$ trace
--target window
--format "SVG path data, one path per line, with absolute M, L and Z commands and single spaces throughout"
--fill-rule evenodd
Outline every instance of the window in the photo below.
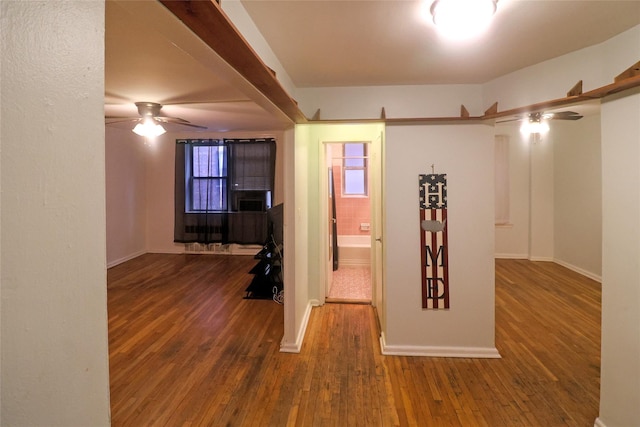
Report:
M 364 143 L 345 143 L 343 146 L 343 186 L 342 190 L 344 196 L 367 196 L 367 145 Z
M 186 207 L 190 211 L 223 211 L 227 210 L 227 147 L 218 145 L 194 145 L 190 147 L 191 149 L 191 174 L 187 177 L 190 190 L 187 202 L 190 206 Z
M 184 243 L 200 242 L 205 244 L 214 243 L 264 244 L 268 234 L 267 211 L 271 206 L 275 174 L 276 144 L 273 138 L 259 139 L 176 139 L 175 169 L 174 241 Z
M 184 142 L 184 158 L 185 212 L 226 212 L 242 210 L 264 211 L 271 206 L 274 175 L 274 160 L 273 156 L 274 142 L 261 140 L 190 140 Z

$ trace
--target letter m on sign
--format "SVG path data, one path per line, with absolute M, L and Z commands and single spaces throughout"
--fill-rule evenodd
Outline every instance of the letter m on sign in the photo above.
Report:
M 448 234 L 447 211 L 447 185 L 446 174 L 428 174 L 419 176 L 420 240 L 422 283 L 422 308 L 429 309 L 449 309 L 449 303 L 448 246 L 447 242 Z

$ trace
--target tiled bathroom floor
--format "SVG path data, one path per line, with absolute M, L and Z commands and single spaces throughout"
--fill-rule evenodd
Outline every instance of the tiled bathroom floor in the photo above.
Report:
M 370 281 L 370 270 L 369 266 L 341 266 L 338 270 L 333 272 L 333 283 L 328 298 L 333 299 L 358 300 L 365 300 L 370 301 L 372 297 L 372 293 Z

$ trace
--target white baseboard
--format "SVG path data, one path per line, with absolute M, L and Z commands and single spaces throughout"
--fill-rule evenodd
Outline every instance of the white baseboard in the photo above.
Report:
M 594 427 L 606 427 L 605 423 L 598 417 L 599 418 L 596 418 L 594 425 Z
M 281 342 L 280 352 L 287 353 L 300 353 L 308 324 L 311 312 L 313 305 L 311 301 L 308 304 L 303 317 L 301 326 L 297 336 L 295 342 L 291 343 Z
M 496 253 L 494 256 L 495 259 L 527 259 L 531 261 L 553 262 L 580 274 L 597 282 L 602 283 L 602 278 L 598 275 L 566 262 L 554 258 L 540 257 L 530 257 L 526 254 L 504 254 Z
M 437 357 L 470 358 L 502 358 L 496 348 L 466 347 L 451 347 L 429 346 L 393 345 L 387 345 L 383 332 L 380 337 L 380 343 L 382 355 L 408 356 Z
M 107 263 L 107 268 L 110 268 L 123 263 L 130 260 L 138 257 L 148 252 L 143 250 L 142 250 L 118 259 L 117 260 L 113 260 Z
M 184 249 L 177 248 L 175 249 L 169 249 L 171 250 L 164 248 L 166 249 L 149 249 L 145 252 L 147 253 L 160 254 L 183 254 L 185 253 Z
M 341 266 L 366 266 L 370 265 L 370 260 L 356 259 L 340 259 L 340 262 L 339 260 Z
M 552 257 L 540 257 L 532 256 L 527 258 L 533 262 L 555 262 L 554 258 Z
M 556 259 L 554 262 L 562 266 L 580 274 L 593 280 L 597 282 L 602 283 L 602 277 L 600 276 L 578 267 L 566 262 L 559 260 Z
M 500 254 L 498 253 L 494 255 L 494 258 L 499 259 L 528 259 L 528 254 Z

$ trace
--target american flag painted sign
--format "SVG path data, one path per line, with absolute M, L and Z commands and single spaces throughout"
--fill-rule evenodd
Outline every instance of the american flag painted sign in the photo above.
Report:
M 450 308 L 449 299 L 448 249 L 447 240 L 448 232 L 447 213 L 447 185 L 446 174 L 427 174 L 419 176 L 420 220 L 420 240 L 422 283 L 422 308 L 429 309 L 446 309 Z

